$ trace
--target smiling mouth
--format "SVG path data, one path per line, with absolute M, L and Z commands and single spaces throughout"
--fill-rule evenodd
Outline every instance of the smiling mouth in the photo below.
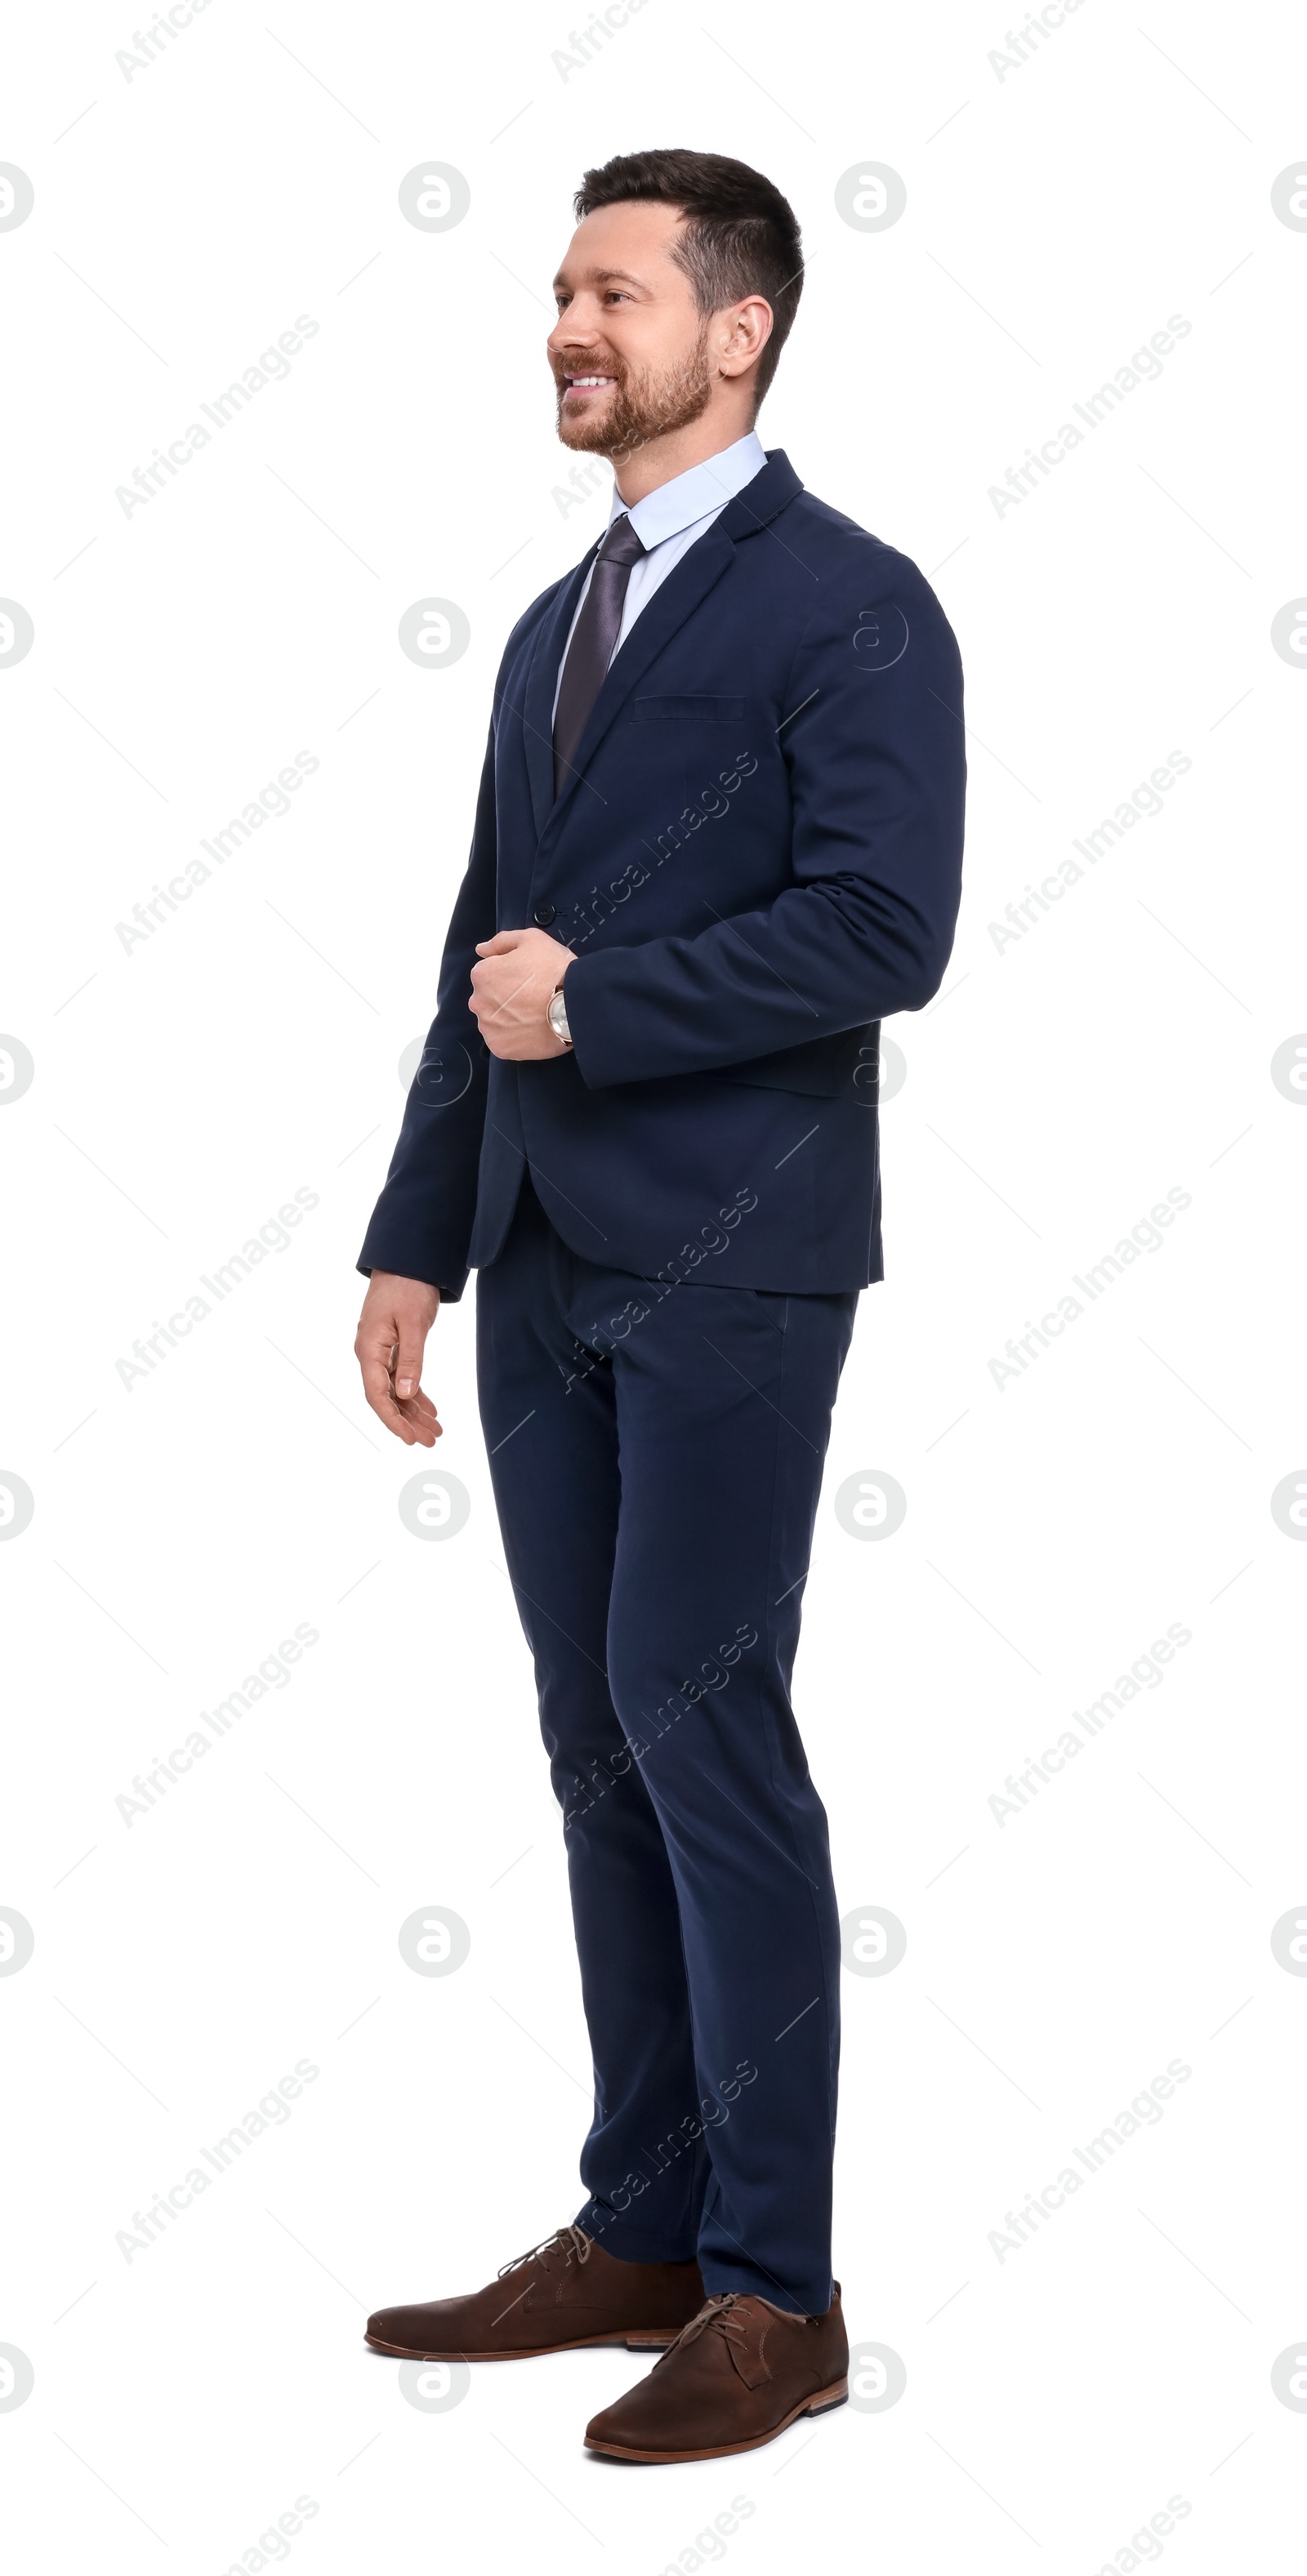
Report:
M 565 379 L 567 395 L 607 389 L 617 383 L 614 376 L 600 374 L 588 374 L 584 375 L 570 375 Z

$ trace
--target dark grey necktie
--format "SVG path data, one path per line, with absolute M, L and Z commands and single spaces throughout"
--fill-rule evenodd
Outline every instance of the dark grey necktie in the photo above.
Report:
M 601 545 L 563 667 L 553 731 L 555 799 L 561 795 L 571 775 L 574 757 L 588 718 L 607 671 L 618 638 L 631 568 L 646 550 L 625 513 L 612 523 Z

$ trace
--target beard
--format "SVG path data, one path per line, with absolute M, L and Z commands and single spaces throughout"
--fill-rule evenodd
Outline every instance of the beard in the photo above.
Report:
M 586 371 L 613 375 L 616 388 L 602 410 L 589 404 L 574 418 L 564 418 L 566 384 L 558 380 L 558 435 L 570 449 L 601 454 L 617 465 L 651 441 L 692 424 L 706 410 L 711 396 L 712 374 L 707 359 L 707 330 L 686 358 L 663 373 L 630 371 L 614 358 L 605 362 L 587 360 Z

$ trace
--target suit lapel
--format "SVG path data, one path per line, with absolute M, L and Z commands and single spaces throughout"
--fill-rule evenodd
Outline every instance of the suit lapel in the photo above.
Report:
M 733 562 L 734 546 L 719 520 L 687 553 L 657 589 L 616 654 L 593 705 L 576 752 L 573 776 L 564 786 L 556 809 L 561 812 L 577 792 L 594 795 L 583 776 L 602 740 L 659 653 L 701 603 Z
M 736 543 L 765 531 L 773 520 L 803 488 L 783 450 L 769 451 L 767 465 L 726 507 L 707 534 L 692 547 L 658 588 L 615 656 L 593 706 L 576 753 L 573 774 L 556 803 L 560 813 L 576 793 L 589 761 L 655 658 L 705 598 L 732 563 Z M 602 540 L 598 540 L 563 584 L 539 628 L 521 696 L 520 708 L 536 833 L 541 836 L 554 810 L 552 714 L 561 658 L 583 583 Z
M 537 837 L 541 835 L 554 803 L 552 727 L 552 711 L 561 657 L 581 589 L 597 551 L 598 540 L 563 584 L 539 628 L 518 703 L 523 729 L 525 754 Z

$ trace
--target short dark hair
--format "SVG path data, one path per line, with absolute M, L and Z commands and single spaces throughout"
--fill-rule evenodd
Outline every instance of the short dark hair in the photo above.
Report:
M 673 255 L 689 277 L 699 311 L 707 317 L 752 293 L 764 296 L 773 313 L 773 331 L 759 361 L 756 381 L 759 404 L 769 388 L 798 307 L 804 272 L 800 229 L 788 201 L 771 182 L 748 165 L 729 157 L 680 148 L 618 156 L 585 174 L 573 203 L 578 221 L 604 206 L 634 200 L 662 202 L 682 210 L 687 228 Z

